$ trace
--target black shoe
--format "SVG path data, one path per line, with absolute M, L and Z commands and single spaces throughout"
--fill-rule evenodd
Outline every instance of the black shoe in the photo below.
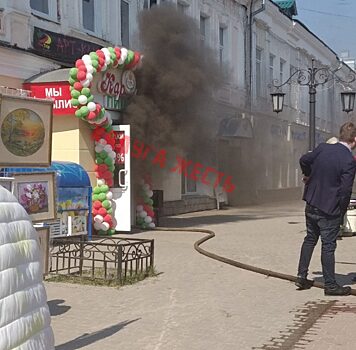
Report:
M 338 286 L 338 285 L 332 288 L 325 288 L 324 291 L 324 295 L 335 296 L 343 296 L 350 295 L 351 293 L 351 287 L 347 286 L 346 287 Z
M 305 278 L 299 277 L 297 277 L 295 284 L 299 289 L 299 290 L 303 290 L 310 289 L 312 287 L 313 283 L 314 282 Z

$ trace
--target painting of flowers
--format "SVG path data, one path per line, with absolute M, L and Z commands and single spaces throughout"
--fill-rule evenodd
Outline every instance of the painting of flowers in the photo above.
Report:
M 28 214 L 32 214 L 44 212 L 48 212 L 48 182 L 32 182 L 28 183 L 19 183 L 18 186 L 19 203 L 25 208 Z
M 17 173 L 13 173 L 14 181 L 14 194 L 20 203 L 28 213 L 33 222 L 45 222 L 57 219 L 56 204 L 56 187 L 55 183 L 56 177 L 55 172 L 50 172 Z

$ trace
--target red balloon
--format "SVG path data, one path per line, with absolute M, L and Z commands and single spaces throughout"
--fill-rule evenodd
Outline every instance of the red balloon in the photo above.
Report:
M 94 216 L 98 215 L 98 210 L 94 208 L 92 208 L 92 215 Z
M 105 56 L 103 52 L 104 51 L 98 50 L 96 52 L 99 57 L 100 59 L 100 57 L 105 58 Z
M 99 209 L 102 207 L 102 203 L 101 202 L 97 200 L 98 201 L 94 201 L 93 203 L 93 207 L 98 210 Z
M 82 71 L 86 73 L 87 71 L 87 69 L 85 65 L 82 65 L 77 68 L 79 69 L 77 70 Z
M 81 66 L 82 65 L 84 65 L 84 61 L 82 59 L 78 59 L 75 64 L 75 65 L 77 68 Z
M 83 87 L 80 82 L 75 82 L 73 86 L 74 88 L 75 89 L 79 91 L 81 91 Z
M 86 73 L 83 71 L 78 71 L 77 75 L 77 79 L 80 81 L 84 81 L 86 78 Z
M 96 118 L 96 114 L 92 111 L 90 111 L 87 117 L 88 120 L 92 120 Z
M 107 170 L 108 168 L 107 164 L 101 164 L 98 166 L 99 170 L 103 172 Z
M 112 218 L 110 214 L 107 214 L 104 218 L 104 222 L 107 222 L 112 221 Z
M 105 216 L 107 215 L 107 210 L 103 207 L 102 207 L 98 210 L 98 214 L 104 217 Z
M 98 60 L 99 64 L 100 67 L 104 66 L 105 62 L 104 58 L 100 57 L 99 58 Z

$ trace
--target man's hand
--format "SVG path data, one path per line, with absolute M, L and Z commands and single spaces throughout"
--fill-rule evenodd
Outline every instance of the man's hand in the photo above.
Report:
M 307 184 L 308 180 L 309 182 L 309 177 L 307 176 L 303 176 L 302 179 L 303 183 L 306 184 Z

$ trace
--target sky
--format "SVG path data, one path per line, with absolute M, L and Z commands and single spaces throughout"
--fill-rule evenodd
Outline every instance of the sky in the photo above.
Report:
M 315 34 L 340 56 L 340 53 L 344 51 L 349 51 L 352 58 L 356 58 L 356 0 L 296 0 L 298 15 L 294 17 L 302 22 Z

